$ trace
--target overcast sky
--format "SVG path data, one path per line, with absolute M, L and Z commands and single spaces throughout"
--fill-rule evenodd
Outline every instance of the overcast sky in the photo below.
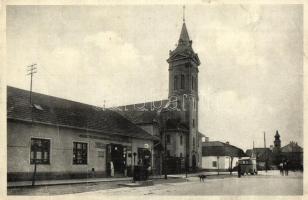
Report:
M 34 63 L 38 63 L 38 72 L 34 77 L 34 91 L 94 105 L 103 106 L 105 100 L 107 106 L 122 105 L 154 100 L 166 99 L 168 95 L 168 65 L 166 61 L 170 50 L 174 49 L 179 37 L 182 21 L 182 5 L 155 6 L 8 6 L 7 13 L 7 84 L 29 90 L 29 79 L 26 75 L 26 66 Z M 279 130 L 283 146 L 293 139 L 303 145 L 303 96 L 303 15 L 302 6 L 298 5 L 274 6 L 270 5 L 262 6 L 234 5 L 198 6 L 187 5 L 186 10 L 186 24 L 194 49 L 198 54 L 201 61 L 199 76 L 199 130 L 212 140 L 227 141 L 244 149 L 251 148 L 254 139 L 256 147 L 263 147 L 263 132 L 266 132 L 267 147 L 273 142 L 275 131 Z

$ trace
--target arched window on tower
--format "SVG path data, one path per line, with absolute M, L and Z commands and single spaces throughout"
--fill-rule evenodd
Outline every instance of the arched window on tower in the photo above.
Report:
M 178 88 L 178 76 L 175 76 L 174 79 L 174 90 L 177 90 Z
M 184 144 L 183 143 L 183 137 L 184 136 L 180 135 L 180 145 Z
M 185 77 L 182 73 L 181 78 L 181 89 L 185 89 Z
M 192 89 L 193 91 L 195 88 L 195 77 L 193 75 L 191 80 L 192 82 L 191 81 Z
M 193 150 L 195 150 L 195 137 L 193 137 Z

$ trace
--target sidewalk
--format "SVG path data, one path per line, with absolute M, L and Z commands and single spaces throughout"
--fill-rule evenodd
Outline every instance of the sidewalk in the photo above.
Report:
M 77 179 L 57 180 L 39 180 L 35 181 L 35 186 L 43 186 L 58 185 L 77 184 L 88 183 L 107 182 L 128 181 L 132 181 L 132 177 L 122 177 L 120 178 L 95 178 Z M 19 187 L 27 187 L 32 186 L 32 182 L 30 181 L 19 181 L 17 182 L 8 182 L 7 185 L 8 188 Z M 191 173 L 187 174 L 187 177 L 196 177 L 200 174 L 208 175 L 209 176 L 218 175 L 218 173 L 216 172 L 199 172 L 197 173 Z M 186 174 L 173 174 L 171 175 L 167 175 L 168 178 L 186 178 Z M 154 176 L 150 176 L 149 179 L 163 179 L 165 175 L 156 175 Z M 219 172 L 220 175 L 226 175 L 231 174 L 228 172 Z

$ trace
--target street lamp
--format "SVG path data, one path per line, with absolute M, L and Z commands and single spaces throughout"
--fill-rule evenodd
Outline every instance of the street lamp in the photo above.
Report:
M 167 139 L 166 135 L 166 131 L 164 131 L 164 138 L 165 136 L 164 141 L 165 150 L 164 153 L 164 178 L 167 179 L 167 158 L 166 160 L 167 154 L 167 144 L 166 139 Z

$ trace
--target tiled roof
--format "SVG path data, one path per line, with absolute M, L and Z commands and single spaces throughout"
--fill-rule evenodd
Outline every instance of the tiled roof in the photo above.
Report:
M 303 152 L 303 148 L 298 145 L 298 144 L 294 142 L 291 142 L 285 146 L 281 148 L 281 152 L 287 153 L 288 152 Z
M 112 109 L 132 122 L 138 125 L 142 124 L 146 124 L 163 123 L 167 129 L 172 130 L 174 129 L 188 131 L 188 125 L 181 121 L 181 111 L 173 110 L 169 109 L 174 107 L 167 103 L 170 100 L 159 100 L 161 101 L 146 102 L 144 103 L 121 106 Z M 162 122 L 162 118 L 164 121 Z
M 202 156 L 227 156 L 238 157 L 242 157 L 246 156 L 242 149 L 239 148 L 232 145 L 227 144 L 219 141 L 211 141 L 209 142 L 203 142 L 202 145 Z
M 147 139 L 158 139 L 151 135 L 131 122 L 127 119 L 116 112 L 111 110 L 68 100 L 42 94 L 33 92 L 32 95 L 32 103 L 34 106 L 30 106 L 29 99 L 29 91 L 24 90 L 8 86 L 7 89 L 7 115 L 8 119 L 13 119 L 31 121 L 31 110 L 34 122 L 51 124 L 52 125 L 63 126 L 88 130 L 91 130 L 99 132 L 103 134 L 115 134 L 129 137 Z
M 165 107 L 168 101 L 169 100 L 159 100 L 161 101 L 156 101 L 143 103 L 120 106 L 116 108 L 113 108 L 113 110 L 120 114 L 132 122 L 136 124 L 146 124 L 150 123 L 150 124 L 154 123 L 158 121 L 158 113 L 161 109 Z

